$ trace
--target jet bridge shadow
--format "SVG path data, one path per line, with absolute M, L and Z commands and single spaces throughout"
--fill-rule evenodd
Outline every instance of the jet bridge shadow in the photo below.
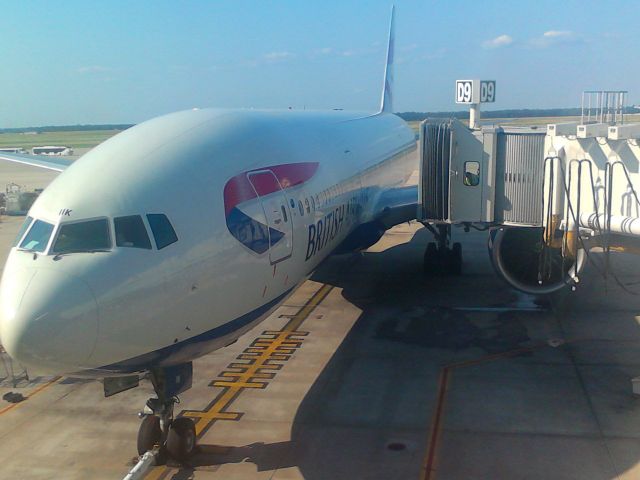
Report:
M 311 387 L 297 411 L 291 432 L 291 441 L 268 444 L 259 443 L 238 447 L 202 446 L 191 466 L 197 469 L 242 462 L 254 462 L 259 472 L 296 467 L 304 479 L 391 479 L 424 478 L 423 465 L 438 394 L 438 384 L 442 367 L 514 351 L 519 353 L 480 370 L 490 369 L 494 390 L 513 392 L 502 383 L 516 383 L 514 390 L 523 389 L 521 381 L 542 394 L 569 380 L 554 377 L 555 368 L 563 374 L 575 371 L 577 391 L 566 401 L 572 409 L 571 398 L 588 410 L 579 419 L 595 429 L 578 432 L 605 444 L 610 436 L 635 433 L 627 448 L 608 445 L 609 463 L 578 442 L 561 446 L 564 456 L 591 455 L 606 466 L 598 469 L 583 461 L 591 473 L 580 478 L 613 478 L 640 462 L 640 404 L 630 393 L 630 378 L 640 372 L 640 331 L 634 317 L 640 310 L 640 296 L 620 303 L 621 292 L 610 286 L 606 296 L 602 294 L 602 280 L 587 270 L 577 294 L 562 293 L 546 300 L 527 298 L 504 285 L 493 273 L 486 254 L 486 236 L 479 233 L 463 236 L 466 274 L 460 277 L 431 277 L 422 273 L 422 254 L 429 235 L 419 229 L 408 242 L 379 251 L 331 257 L 314 273 L 313 280 L 341 288 L 343 297 L 361 310 L 360 316 Z M 510 403 L 510 397 L 490 399 L 495 408 L 476 408 L 494 393 L 472 377 L 480 367 L 458 374 L 476 387 L 468 389 L 462 379 L 450 388 L 451 405 L 444 417 L 445 432 L 438 448 L 440 478 L 471 478 L 483 468 L 523 469 L 542 478 L 568 478 L 582 467 L 575 461 L 568 471 L 536 471 L 554 463 L 558 450 L 531 453 L 531 464 L 512 467 L 509 452 L 489 447 L 476 444 L 476 451 L 468 450 L 475 444 L 457 432 L 510 422 L 517 424 L 524 419 L 544 430 L 546 423 L 545 410 L 554 411 L 553 402 L 547 407 Z M 617 264 L 619 276 L 629 283 L 640 280 L 639 270 L 625 259 Z M 616 335 L 608 335 L 598 317 L 617 314 Z M 532 448 L 525 437 L 532 427 L 522 423 L 525 454 Z M 191 478 L 192 468 L 179 471 L 173 479 Z M 543 342 L 559 338 L 562 346 L 554 349 Z M 616 351 L 617 337 L 624 337 L 622 355 Z M 462 401 L 455 390 L 460 387 L 467 396 Z M 572 425 L 547 425 L 551 430 Z M 576 432 L 566 431 L 567 438 L 574 439 Z M 579 403 L 580 395 L 592 397 Z M 521 447 L 515 442 L 505 450 Z M 475 472 L 469 462 L 480 464 Z

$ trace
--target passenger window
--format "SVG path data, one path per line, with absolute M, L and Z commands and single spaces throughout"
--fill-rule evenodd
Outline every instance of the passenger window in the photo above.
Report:
M 299 200 L 298 203 L 299 212 L 301 216 L 304 216 L 304 208 L 302 203 L 303 202 Z
M 311 209 L 310 208 L 309 198 L 305 198 L 305 205 L 306 211 L 309 215 Z
M 29 216 L 28 215 L 20 228 L 20 229 L 12 245 L 12 247 L 13 247 L 17 246 L 20 241 L 31 224 L 33 220 L 33 218 Z
M 158 250 L 162 249 L 178 240 L 176 233 L 165 214 L 146 214 L 155 240 L 156 246 Z
M 95 220 L 66 224 L 62 224 L 59 231 L 51 252 L 55 254 L 81 252 L 88 252 L 102 250 L 107 250 L 111 248 L 111 242 L 108 223 L 106 219 Z
M 313 211 L 317 210 L 316 209 L 316 204 L 314 198 L 314 196 L 309 197 L 311 198 L 311 202 Z
M 284 221 L 285 222 L 289 221 L 288 220 L 285 206 L 283 205 L 281 205 L 281 209 Z
M 40 220 L 36 220 L 31 227 L 25 238 L 20 245 L 21 249 L 37 252 L 44 252 L 51 236 L 54 226 L 46 222 Z
M 114 222 L 116 241 L 116 246 L 121 247 L 148 249 L 152 248 L 151 243 L 142 219 L 139 215 L 114 218 Z

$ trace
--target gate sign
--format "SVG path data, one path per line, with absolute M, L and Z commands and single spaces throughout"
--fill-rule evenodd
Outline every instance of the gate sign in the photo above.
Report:
M 468 104 L 491 103 L 495 102 L 496 86 L 496 81 L 466 80 L 456 80 L 456 103 L 461 104 Z

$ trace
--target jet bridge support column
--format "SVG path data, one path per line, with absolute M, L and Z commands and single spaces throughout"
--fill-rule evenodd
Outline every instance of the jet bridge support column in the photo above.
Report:
M 469 128 L 474 130 L 480 128 L 481 112 L 480 108 L 480 104 L 471 104 L 470 107 Z

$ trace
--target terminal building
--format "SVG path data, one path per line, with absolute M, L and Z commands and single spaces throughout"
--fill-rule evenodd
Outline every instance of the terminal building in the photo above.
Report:
M 35 155 L 63 156 L 72 155 L 74 153 L 72 148 L 65 146 L 38 146 L 32 148 L 32 154 Z

